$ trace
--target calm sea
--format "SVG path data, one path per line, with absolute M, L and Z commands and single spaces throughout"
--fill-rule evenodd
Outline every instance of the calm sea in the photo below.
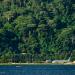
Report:
M 75 66 L 73 65 L 28 65 L 24 66 L 0 66 L 0 75 L 75 75 Z

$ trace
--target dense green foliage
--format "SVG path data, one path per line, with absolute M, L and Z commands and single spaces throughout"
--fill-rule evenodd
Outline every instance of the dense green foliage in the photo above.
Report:
M 67 59 L 71 54 L 72 52 L 72 60 L 74 60 L 75 58 L 75 54 L 74 56 L 75 50 L 75 1 L 73 0 L 0 0 L 0 62 L 10 62 L 14 60 L 16 62 L 26 62 L 31 61 L 29 62 L 36 61 L 43 61 L 47 59 Z M 23 60 L 21 59 L 24 58 Z

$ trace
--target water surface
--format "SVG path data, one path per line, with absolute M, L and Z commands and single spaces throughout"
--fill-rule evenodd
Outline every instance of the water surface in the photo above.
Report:
M 0 75 L 75 75 L 75 65 L 25 65 L 23 66 L 0 66 Z

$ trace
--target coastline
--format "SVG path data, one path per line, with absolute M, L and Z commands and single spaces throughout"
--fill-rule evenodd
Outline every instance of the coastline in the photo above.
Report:
M 20 66 L 29 65 L 75 65 L 75 64 L 71 63 L 69 64 L 65 63 L 61 64 L 55 63 L 0 63 L 0 66 L 13 66 L 22 65 Z

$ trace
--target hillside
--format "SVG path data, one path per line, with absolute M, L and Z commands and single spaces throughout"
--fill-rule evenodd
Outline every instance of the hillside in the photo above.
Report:
M 52 59 L 50 60 L 59 59 L 68 59 L 68 58 L 72 53 L 72 57 L 71 60 L 75 60 L 75 1 L 73 0 L 0 0 L 0 62 L 34 62 L 32 61 L 39 62 L 44 61 L 47 59 Z

